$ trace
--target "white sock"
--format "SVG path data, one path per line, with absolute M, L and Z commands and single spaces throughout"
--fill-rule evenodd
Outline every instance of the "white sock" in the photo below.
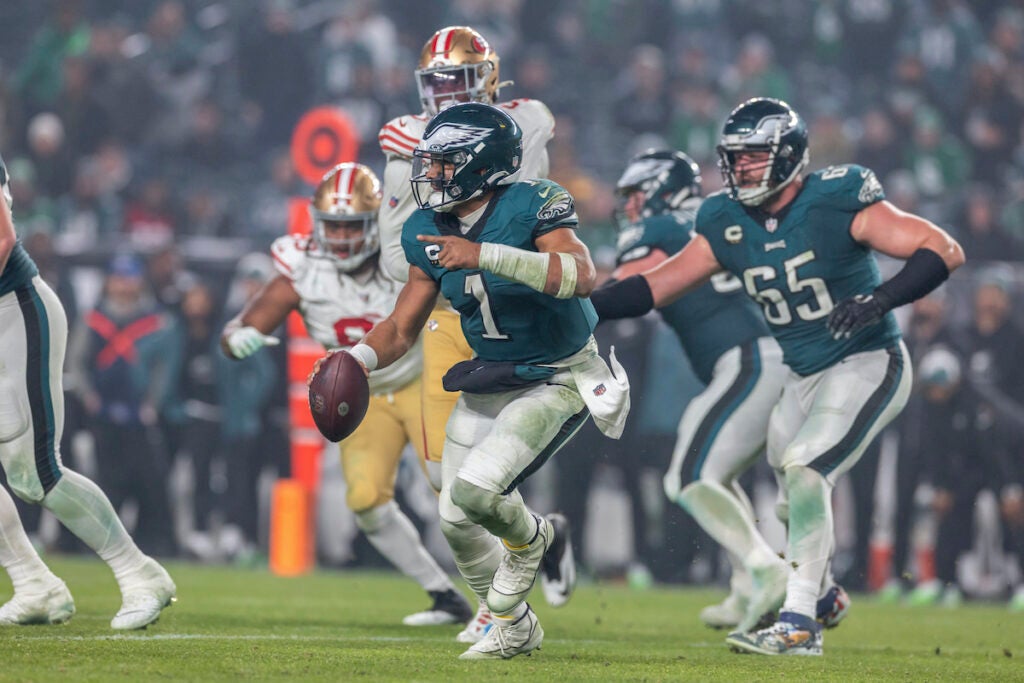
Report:
M 143 564 L 147 558 L 138 548 L 124 527 L 106 496 L 93 481 L 69 469 L 62 467 L 62 477 L 41 502 L 48 509 L 76 536 L 92 549 L 110 566 L 121 588 L 125 587 L 125 580 L 134 574 Z
M 423 545 L 419 533 L 413 524 L 393 500 L 369 510 L 356 513 L 356 522 L 372 545 L 401 572 L 417 581 L 427 591 L 444 591 L 455 588 L 451 581 Z
M 13 500 L 7 490 L 0 485 L 0 563 L 10 576 L 15 593 L 33 583 L 57 581 L 56 577 L 43 562 L 29 540 L 20 520 Z
M 748 569 L 761 568 L 782 562 L 758 531 L 752 514 L 730 489 L 712 480 L 700 480 L 688 484 L 679 496 L 680 505 L 684 507 L 708 534 L 727 550 L 730 555 L 742 559 Z
M 788 583 L 786 600 L 782 610 L 815 618 L 818 594 L 829 565 L 829 559 L 834 541 L 834 535 L 831 502 L 832 486 L 817 472 L 805 466 L 794 466 L 786 469 L 786 483 L 789 500 L 788 557 L 794 567 Z

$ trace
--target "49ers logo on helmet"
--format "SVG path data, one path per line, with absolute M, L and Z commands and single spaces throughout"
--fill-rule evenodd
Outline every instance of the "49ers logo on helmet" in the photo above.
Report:
M 488 44 L 482 37 L 478 35 L 474 35 L 471 42 L 472 48 L 474 51 L 480 54 L 486 54 L 490 49 Z

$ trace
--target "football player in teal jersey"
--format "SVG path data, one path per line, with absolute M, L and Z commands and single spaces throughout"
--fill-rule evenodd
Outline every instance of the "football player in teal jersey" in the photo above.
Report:
M 920 298 L 943 283 L 964 260 L 962 249 L 947 233 L 923 218 L 902 211 L 885 200 L 883 189 L 871 170 L 854 165 L 837 166 L 803 176 L 809 159 L 806 123 L 788 104 L 770 98 L 754 98 L 735 108 L 725 123 L 718 152 L 727 190 L 706 198 L 696 217 L 696 235 L 680 252 L 649 271 L 617 282 L 614 293 L 622 315 L 637 315 L 672 302 L 723 270 L 741 279 L 747 294 L 762 306 L 763 315 L 791 370 L 769 424 L 768 457 L 780 482 L 779 516 L 788 526 L 787 560 L 794 566 L 778 621 L 768 628 L 752 633 L 733 632 L 726 641 L 736 650 L 766 654 L 822 654 L 821 626 L 815 621 L 817 597 L 827 576 L 834 540 L 830 495 L 837 479 L 857 462 L 867 445 L 904 407 L 911 382 L 910 364 L 891 310 Z M 900 273 L 882 283 L 872 250 L 906 261 Z
M 726 549 L 732 566 L 731 592 L 723 603 L 702 609 L 701 618 L 709 627 L 750 630 L 764 614 L 781 606 L 789 574 L 788 567 L 757 530 L 753 508 L 737 478 L 753 464 L 765 445 L 769 415 L 779 397 L 786 374 L 780 348 L 772 338 L 756 305 L 742 291 L 742 283 L 725 271 L 686 296 L 658 310 L 664 320 L 676 334 L 698 378 L 707 388 L 689 403 L 679 425 L 679 435 L 663 485 L 668 498 L 691 514 L 706 532 Z M 694 219 L 702 202 L 700 169 L 690 157 L 680 151 L 650 150 L 631 159 L 615 188 L 622 204 L 616 269 L 612 275 L 613 281 L 647 271 L 683 249 L 691 239 Z M 596 290 L 590 298 L 601 318 L 612 315 L 617 302 L 607 296 L 608 286 Z
M 111 567 L 122 593 L 123 605 L 110 624 L 115 629 L 141 629 L 156 621 L 175 596 L 175 584 L 160 564 L 140 551 L 127 532 L 105 494 L 91 480 L 63 466 L 59 449 L 64 423 L 62 376 L 67 337 L 67 320 L 62 305 L 51 288 L 40 278 L 37 267 L 16 236 L 11 214 L 7 170 L 0 159 L 0 379 L 0 459 L 9 487 L 20 499 L 48 508 L 68 529 L 91 548 Z M 9 574 L 14 588 L 14 597 L 0 607 L 0 626 L 64 622 L 71 618 L 76 609 L 66 585 L 47 568 L 29 542 L 10 496 L 0 487 L 0 563 Z
M 418 210 L 404 223 L 402 240 L 410 272 L 393 312 L 350 351 L 368 371 L 388 366 L 408 350 L 428 318 L 439 292 L 460 312 L 462 329 L 476 357 L 453 366 L 444 379 L 445 389 L 463 392 L 448 422 L 442 460 L 442 484 L 439 506 L 442 527 L 464 579 L 494 615 L 495 627 L 461 656 L 466 659 L 509 658 L 539 648 L 544 632 L 526 601 L 546 550 L 567 540 L 548 520 L 529 511 L 516 488 L 574 435 L 591 414 L 604 433 L 618 439 L 628 412 L 628 381 L 612 355 L 613 372 L 599 355 L 592 334 L 598 316 L 587 298 L 595 283 L 595 269 L 585 245 L 574 235 L 577 222 L 572 195 L 552 181 L 515 178 L 522 156 L 521 131 L 513 119 L 497 107 L 475 102 L 449 106 L 430 120 L 415 151 L 411 182 Z

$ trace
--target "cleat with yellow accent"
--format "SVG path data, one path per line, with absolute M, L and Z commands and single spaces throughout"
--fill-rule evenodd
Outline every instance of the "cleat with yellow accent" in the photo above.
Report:
M 823 651 L 823 639 L 820 625 L 815 619 L 792 612 L 782 612 L 777 622 L 770 627 L 751 633 L 734 632 L 727 637 L 726 641 L 732 650 L 737 652 L 770 655 L 787 655 L 820 656 Z
M 536 580 L 543 556 L 553 540 L 554 532 L 551 522 L 545 518 L 534 515 L 537 525 L 537 531 L 530 543 L 520 547 L 511 547 L 503 540 L 505 553 L 492 579 L 487 598 L 487 605 L 492 613 L 506 614 L 511 612 L 526 599 Z

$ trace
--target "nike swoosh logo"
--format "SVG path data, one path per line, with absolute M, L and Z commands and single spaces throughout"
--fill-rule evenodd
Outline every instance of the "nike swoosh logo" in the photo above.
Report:
M 547 198 L 551 188 L 550 187 L 546 187 L 543 191 L 538 193 L 538 196 L 543 199 Z

